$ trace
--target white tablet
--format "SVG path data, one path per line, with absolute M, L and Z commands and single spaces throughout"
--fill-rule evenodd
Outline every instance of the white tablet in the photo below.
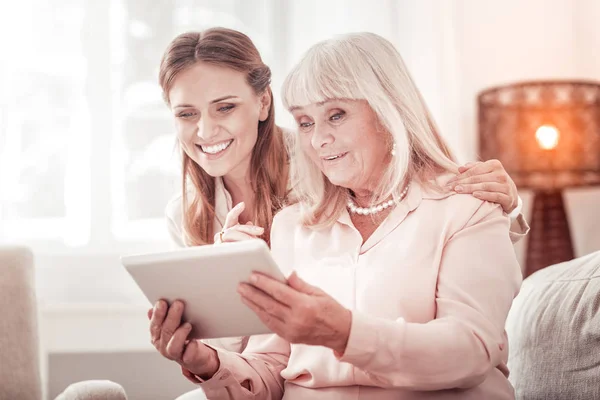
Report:
M 184 248 L 167 252 L 125 256 L 121 257 L 121 262 L 153 306 L 160 299 L 166 300 L 169 304 L 178 299 L 185 302 L 184 321 L 189 321 L 194 327 L 189 337 L 201 339 L 242 336 L 271 333 L 254 312 L 243 303 L 237 291 L 238 283 L 247 281 L 253 271 L 261 272 L 283 282 L 287 281 L 271 256 L 270 250 L 264 241 L 256 239 L 231 243 Z

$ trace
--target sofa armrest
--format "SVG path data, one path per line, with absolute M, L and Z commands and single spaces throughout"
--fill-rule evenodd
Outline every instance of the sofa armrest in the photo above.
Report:
M 55 400 L 127 400 L 126 394 L 123 388 L 118 384 L 108 380 L 90 380 L 74 383 L 67 387 L 64 392 L 59 395 Z

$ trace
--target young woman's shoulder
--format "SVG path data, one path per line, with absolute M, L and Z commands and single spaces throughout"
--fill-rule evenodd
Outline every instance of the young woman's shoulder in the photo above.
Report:
M 170 238 L 175 245 L 179 247 L 185 247 L 184 233 L 183 228 L 183 212 L 182 195 L 178 194 L 171 199 L 167 204 L 165 208 L 165 217 Z

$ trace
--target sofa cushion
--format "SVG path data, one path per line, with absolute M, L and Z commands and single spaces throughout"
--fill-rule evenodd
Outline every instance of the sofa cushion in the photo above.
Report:
M 38 332 L 37 319 L 37 305 L 34 290 L 34 272 L 33 255 L 27 247 L 0 245 L 0 306 L 3 314 L 0 320 L 0 399 L 39 400 L 42 395 L 39 361 Z
M 514 302 L 507 320 L 507 331 L 509 338 L 509 358 L 510 380 L 515 388 L 517 399 L 564 399 L 577 400 L 600 399 L 600 251 L 571 261 L 551 266 L 537 272 L 526 279 L 523 283 L 521 291 Z

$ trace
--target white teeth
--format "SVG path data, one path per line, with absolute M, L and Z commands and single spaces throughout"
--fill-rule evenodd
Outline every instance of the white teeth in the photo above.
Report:
M 226 149 L 231 144 L 233 140 L 228 140 L 230 141 L 220 143 L 220 144 L 209 146 L 201 146 L 201 148 L 205 153 L 210 154 L 216 154 Z
M 334 160 L 341 157 L 344 154 L 340 154 L 338 155 L 333 156 L 329 157 L 324 158 L 327 160 Z

